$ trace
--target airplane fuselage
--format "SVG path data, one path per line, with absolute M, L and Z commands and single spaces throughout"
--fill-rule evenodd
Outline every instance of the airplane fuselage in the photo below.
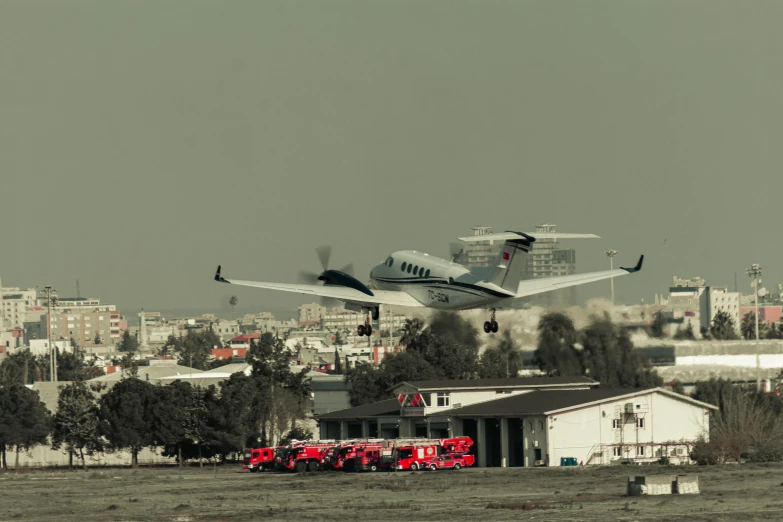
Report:
M 381 290 L 390 290 L 406 292 L 422 304 L 430 308 L 456 310 L 487 307 L 500 308 L 502 301 L 514 297 L 511 293 L 493 284 L 483 281 L 464 266 L 424 253 L 408 250 L 396 252 L 389 256 L 385 262 L 374 267 L 370 274 L 370 287 Z

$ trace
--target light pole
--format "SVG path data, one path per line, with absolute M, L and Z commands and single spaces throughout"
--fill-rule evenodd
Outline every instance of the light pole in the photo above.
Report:
M 47 336 L 50 360 L 50 379 L 53 383 L 57 381 L 57 374 L 56 351 L 52 344 L 51 335 L 51 309 L 53 300 L 57 298 L 55 294 L 54 298 L 52 294 L 57 292 L 50 286 L 45 286 L 45 293 L 47 304 Z
M 613 270 L 613 260 L 614 256 L 618 253 L 616 250 L 609 250 L 604 253 L 609 257 L 610 263 L 610 270 Z M 611 303 L 613 307 L 615 302 L 614 291 L 614 278 L 610 278 L 611 298 Z
M 756 263 L 751 265 L 751 267 L 747 269 L 747 275 L 753 279 L 754 293 L 755 317 L 756 360 L 756 366 L 757 388 L 759 390 L 761 389 L 760 376 L 760 359 L 758 346 L 759 336 L 759 318 L 758 295 L 758 287 L 762 273 L 760 264 Z

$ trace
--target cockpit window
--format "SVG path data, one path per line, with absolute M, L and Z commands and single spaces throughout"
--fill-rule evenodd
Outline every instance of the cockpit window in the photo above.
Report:
M 406 269 L 407 262 L 403 262 L 401 266 L 401 271 L 405 271 Z
M 387 265 L 390 267 L 392 267 L 394 262 L 393 258 L 390 256 L 387 261 Z

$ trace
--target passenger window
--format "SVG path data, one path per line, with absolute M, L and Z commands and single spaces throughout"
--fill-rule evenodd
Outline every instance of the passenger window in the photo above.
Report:
M 418 273 L 419 267 L 417 266 L 415 266 L 413 270 L 413 275 L 417 275 Z
M 407 269 L 407 273 L 411 273 L 413 265 L 412 267 L 412 265 L 408 265 Z
M 427 269 L 424 277 L 429 278 L 430 276 L 430 271 L 431 270 Z
M 406 269 L 406 264 L 408 263 L 404 262 L 403 262 L 401 266 L 401 271 L 403 271 L 403 273 Z

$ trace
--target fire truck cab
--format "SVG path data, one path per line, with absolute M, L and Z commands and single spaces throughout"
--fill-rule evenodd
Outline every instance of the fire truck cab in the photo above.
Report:
M 254 448 L 245 450 L 243 462 L 243 469 L 246 469 L 252 472 L 257 472 L 260 470 L 272 470 L 275 464 L 275 448 Z
M 323 452 L 334 446 L 335 441 L 322 441 L 318 442 L 306 441 L 292 441 L 292 443 L 276 454 L 276 467 L 281 470 L 295 471 L 298 473 L 309 471 L 315 471 L 320 469 Z
M 397 470 L 418 470 L 425 469 L 429 463 L 442 454 L 461 455 L 467 454 L 474 441 L 469 437 L 457 437 L 445 439 L 399 439 L 395 441 L 391 441 L 393 466 Z M 472 465 L 472 454 L 470 459 Z

